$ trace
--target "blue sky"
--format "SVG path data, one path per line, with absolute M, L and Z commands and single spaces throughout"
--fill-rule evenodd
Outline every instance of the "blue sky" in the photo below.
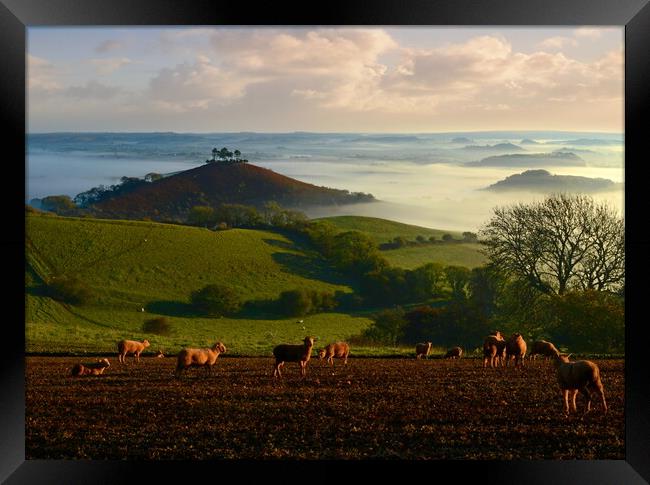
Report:
M 288 27 L 256 28 L 243 27 L 220 28 L 208 27 L 88 28 L 28 27 L 28 131 L 175 131 L 180 132 L 269 131 L 419 132 L 526 129 L 623 132 L 623 31 L 622 27 L 510 28 L 397 27 L 347 28 Z

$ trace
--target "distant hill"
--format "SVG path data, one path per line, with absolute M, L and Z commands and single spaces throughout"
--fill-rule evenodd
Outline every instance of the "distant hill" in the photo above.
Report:
M 482 245 L 475 243 L 453 242 L 455 243 L 426 244 L 382 251 L 382 255 L 388 260 L 391 265 L 407 269 L 412 269 L 430 262 L 435 262 L 445 265 L 458 265 L 472 268 L 485 264 L 487 259 L 482 253 Z M 366 234 L 379 245 L 391 241 L 396 237 L 402 237 L 410 241 L 416 240 L 417 236 L 423 236 L 427 239 L 432 236 L 440 241 L 446 232 L 458 240 L 462 238 L 462 233 L 458 231 L 450 231 L 428 228 L 406 224 L 379 218 L 358 216 L 337 216 L 320 219 L 329 222 L 342 231 L 355 230 Z
M 227 164 L 217 163 L 209 163 L 196 168 L 180 172 L 153 182 L 140 184 L 132 190 L 93 204 L 91 208 L 93 213 L 101 217 L 118 218 L 134 218 L 149 217 L 156 220 L 184 218 L 192 207 L 198 205 L 218 206 L 223 203 L 234 203 L 261 207 L 265 202 L 275 201 L 284 207 L 298 209 L 314 206 L 347 204 L 374 201 L 374 197 L 369 194 L 354 193 L 344 190 L 316 186 L 277 173 L 265 168 L 246 163 Z
M 545 170 L 529 170 L 522 173 L 509 176 L 505 179 L 491 185 L 484 189 L 492 191 L 524 190 L 528 191 L 545 192 L 563 191 L 570 192 L 592 192 L 621 189 L 622 184 L 614 182 L 608 179 L 600 178 L 592 178 L 579 176 L 559 175 L 554 175 Z
M 493 145 L 469 145 L 464 147 L 463 150 L 484 151 L 524 151 L 524 149 L 518 146 L 511 143 L 500 143 Z
M 464 144 L 470 144 L 475 142 L 473 140 L 466 137 L 456 137 L 451 140 L 451 143 Z
M 575 166 L 585 166 L 586 162 L 580 157 L 573 152 L 557 151 L 550 153 L 524 154 L 508 154 L 488 157 L 476 162 L 468 162 L 463 165 L 468 166 L 495 166 L 506 167 L 511 166 L 515 167 L 520 166 L 526 167 L 529 166 L 552 165 Z
M 540 145 L 541 143 L 531 139 L 525 138 L 527 139 L 523 139 L 520 143 L 522 145 Z

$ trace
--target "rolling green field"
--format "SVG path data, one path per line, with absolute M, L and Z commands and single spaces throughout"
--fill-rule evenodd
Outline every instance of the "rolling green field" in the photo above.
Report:
M 393 265 L 407 269 L 412 269 L 430 262 L 436 262 L 445 265 L 458 265 L 472 268 L 483 265 L 488 259 L 480 252 L 481 245 L 474 243 L 446 243 L 407 247 L 382 251 L 382 255 Z M 447 233 L 458 239 L 462 239 L 462 233 L 457 231 L 445 231 L 404 224 L 393 221 L 377 218 L 357 216 L 339 216 L 320 219 L 331 223 L 342 231 L 354 230 L 367 234 L 377 245 L 391 241 L 400 235 L 409 241 L 415 241 L 417 236 L 423 236 L 428 239 L 431 235 L 439 240 Z
M 388 260 L 391 265 L 408 269 L 413 269 L 430 262 L 436 262 L 445 265 L 455 265 L 464 266 L 471 269 L 482 265 L 487 262 L 487 257 L 480 252 L 481 248 L 481 244 L 465 243 L 446 244 L 426 245 L 418 247 L 409 247 L 382 251 L 382 255 Z
M 308 334 L 316 336 L 322 344 L 359 335 L 372 322 L 367 313 L 354 314 L 328 313 L 306 316 L 299 325 L 296 318 L 277 319 L 274 315 L 261 315 L 248 311 L 235 318 L 210 318 L 198 316 L 189 307 L 190 293 L 211 283 L 224 283 L 236 288 L 244 300 L 255 301 L 277 298 L 281 291 L 298 288 L 335 292 L 350 292 L 352 288 L 344 276 L 335 272 L 305 240 L 271 231 L 235 229 L 217 232 L 199 228 L 148 222 L 59 217 L 47 214 L 29 213 L 26 218 L 26 351 L 31 352 L 114 352 L 117 341 L 124 338 L 150 339 L 150 351 L 177 352 L 182 346 L 208 346 L 219 340 L 224 341 L 233 355 L 270 355 L 272 347 L 280 343 L 299 342 Z M 429 249 L 438 249 L 446 264 L 465 264 L 478 254 L 474 245 L 454 244 L 383 251 L 390 261 L 404 267 L 414 267 L 429 260 Z M 92 303 L 79 306 L 64 304 L 43 296 L 39 286 L 45 278 L 61 274 L 79 277 L 90 287 L 95 296 Z M 160 316 L 166 317 L 173 328 L 169 336 L 160 336 L 142 333 L 143 321 Z M 357 347 L 354 354 L 370 356 L 413 354 L 412 348 Z M 405 225 L 383 220 L 385 225 L 397 228 Z
M 370 237 L 378 244 L 385 243 L 391 241 L 396 237 L 400 236 L 404 237 L 408 240 L 415 240 L 419 234 L 428 238 L 431 236 L 441 239 L 444 234 L 448 233 L 458 239 L 462 238 L 462 233 L 457 231 L 448 231 L 435 229 L 431 229 L 418 226 L 405 224 L 389 220 L 379 218 L 360 216 L 337 216 L 317 219 L 328 221 L 342 231 L 358 231 L 366 234 Z
M 301 341 L 307 333 L 326 341 L 347 338 L 360 332 L 370 324 L 369 318 L 330 313 L 305 317 L 305 326 L 296 324 L 296 319 L 265 320 L 263 316 L 247 315 L 241 318 L 200 318 L 188 310 L 190 292 L 211 283 L 226 283 L 236 288 L 245 300 L 275 299 L 281 291 L 300 287 L 321 291 L 351 291 L 343 277 L 331 271 L 325 262 L 306 244 L 271 231 L 233 230 L 214 232 L 205 229 L 145 222 L 67 218 L 29 213 L 26 219 L 26 344 L 28 352 L 95 352 L 114 351 L 117 340 L 124 338 L 149 338 L 153 348 L 176 352 L 183 345 L 210 345 L 221 338 L 234 353 L 244 355 L 267 355 L 274 345 L 282 342 Z M 85 281 L 97 296 L 91 305 L 75 306 L 60 303 L 39 294 L 38 287 L 42 279 L 56 274 L 74 275 Z M 165 337 L 144 334 L 141 329 L 144 321 L 158 316 L 166 316 L 172 327 L 172 335 Z

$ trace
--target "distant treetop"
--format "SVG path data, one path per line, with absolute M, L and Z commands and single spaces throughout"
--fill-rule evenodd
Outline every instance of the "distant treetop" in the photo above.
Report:
M 219 150 L 216 147 L 212 149 L 212 158 L 205 161 L 207 163 L 233 164 L 240 163 L 248 163 L 248 159 L 241 159 L 241 152 L 238 150 L 230 151 L 225 147 Z

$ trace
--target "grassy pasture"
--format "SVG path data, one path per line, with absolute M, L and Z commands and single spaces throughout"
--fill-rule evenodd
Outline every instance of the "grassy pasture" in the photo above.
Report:
M 441 243 L 387 250 L 382 251 L 382 255 L 388 260 L 391 265 L 408 269 L 412 269 L 430 262 L 436 262 L 445 265 L 458 265 L 472 268 L 483 265 L 488 259 L 480 252 L 481 245 L 474 243 Z M 444 234 L 449 233 L 456 239 L 462 239 L 462 233 L 457 231 L 447 231 L 416 226 L 378 218 L 355 216 L 339 216 L 321 219 L 329 222 L 342 231 L 356 230 L 370 236 L 377 245 L 391 241 L 398 236 L 404 237 L 409 241 L 415 241 L 417 236 L 423 236 L 428 239 L 431 235 L 440 240 Z

